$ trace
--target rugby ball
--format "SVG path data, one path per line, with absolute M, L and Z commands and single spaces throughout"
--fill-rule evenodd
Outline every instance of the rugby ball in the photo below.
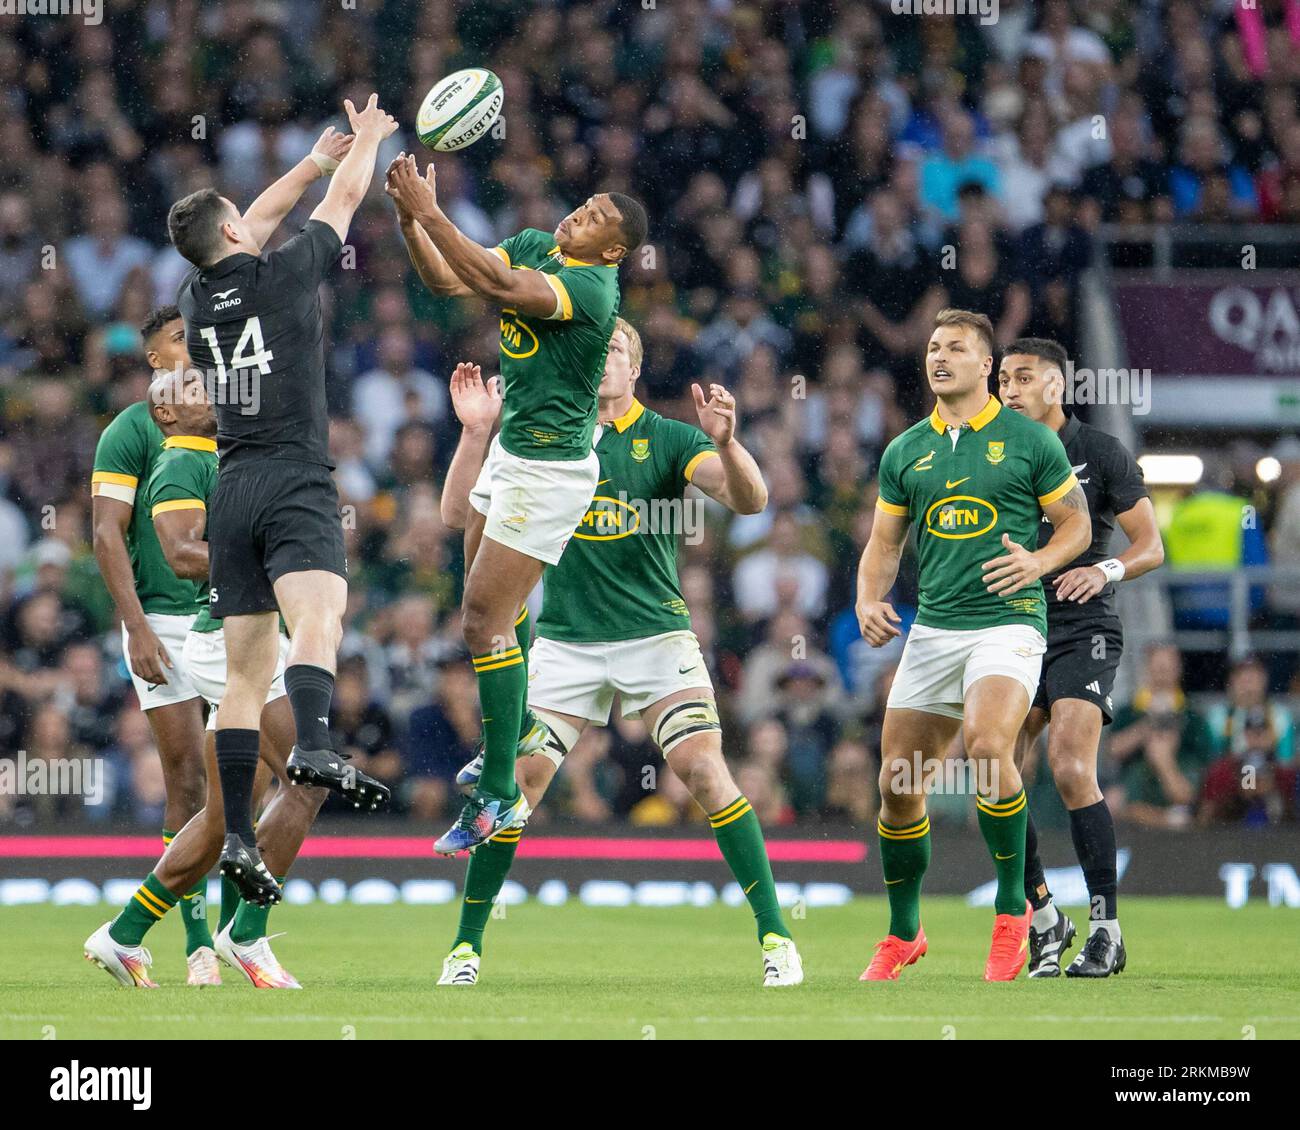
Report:
M 425 97 L 417 115 L 416 130 L 420 142 L 429 149 L 440 152 L 452 152 L 469 146 L 487 134 L 501 113 L 504 93 L 500 80 L 492 71 L 480 68 L 468 68 L 449 75 L 434 86 Z

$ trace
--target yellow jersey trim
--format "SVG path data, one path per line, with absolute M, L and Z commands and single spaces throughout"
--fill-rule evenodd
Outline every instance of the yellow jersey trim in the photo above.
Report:
M 572 302 L 567 289 L 559 278 L 553 275 L 543 274 L 543 276 L 556 295 L 558 302 L 556 312 L 547 320 L 558 320 L 567 321 L 572 319 L 573 313 Z
M 698 452 L 688 463 L 684 470 L 684 476 L 687 482 L 691 482 L 694 474 L 699 465 L 704 461 L 712 457 L 720 457 L 719 453 L 714 450 Z
M 206 512 L 206 506 L 203 500 L 191 498 L 158 503 L 152 508 L 151 517 L 155 518 L 161 514 L 174 511 L 196 509 Z
M 92 484 L 110 484 L 134 488 L 138 486 L 138 478 L 132 475 L 105 471 L 97 471 L 92 474 Z
M 166 438 L 162 445 L 164 449 L 173 449 L 178 448 L 215 453 L 217 449 L 217 443 L 215 439 L 200 436 L 186 435 L 174 435 Z
M 977 431 L 981 429 L 995 418 L 1001 410 L 1002 406 L 998 400 L 990 395 L 984 407 L 965 422 L 970 425 L 973 430 Z M 929 417 L 930 424 L 936 433 L 943 434 L 949 425 L 939 416 L 937 405 Z
M 488 250 L 498 255 L 509 268 L 512 264 L 508 253 L 502 246 L 496 246 Z
M 618 433 L 622 433 L 635 423 L 645 411 L 643 404 L 634 398 L 630 407 L 626 413 L 611 422 Z
M 902 506 L 888 502 L 882 498 L 877 497 L 876 507 L 883 512 L 892 516 L 901 517 L 905 518 L 909 516 L 909 510 L 906 506 Z
M 1075 475 L 1071 473 L 1065 481 L 1057 488 L 1047 494 L 1038 497 L 1039 504 L 1044 507 L 1048 506 L 1064 497 L 1079 484 Z

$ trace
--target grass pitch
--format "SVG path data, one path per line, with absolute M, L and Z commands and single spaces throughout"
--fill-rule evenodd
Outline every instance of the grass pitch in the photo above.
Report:
M 149 935 L 159 991 L 127 990 L 81 958 L 81 942 L 108 917 L 107 908 L 0 908 L 0 1038 L 262 1038 L 596 1038 L 607 1039 L 756 1038 L 1241 1039 L 1249 1025 L 1259 1039 L 1300 1038 L 1300 958 L 1295 947 L 1297 912 L 1255 905 L 1232 911 L 1216 900 L 1127 898 L 1121 906 L 1130 959 L 1128 972 L 1105 983 L 1061 979 L 991 985 L 981 982 L 992 911 L 967 909 L 960 899 L 927 898 L 923 912 L 931 951 L 896 984 L 861 984 L 856 980 L 888 922 L 883 898 L 871 898 L 840 908 L 810 910 L 806 919 L 790 922 L 804 958 L 806 982 L 796 989 L 762 990 L 759 955 L 748 912 L 732 908 L 596 909 L 573 903 L 551 909 L 530 901 L 489 924 L 481 981 L 472 989 L 435 988 L 434 983 L 454 928 L 456 907 L 307 906 L 277 909 L 271 927 L 288 932 L 274 944 L 283 963 L 306 985 L 303 992 L 254 991 L 236 972 L 224 969 L 221 989 L 186 988 L 181 925 L 173 915 Z

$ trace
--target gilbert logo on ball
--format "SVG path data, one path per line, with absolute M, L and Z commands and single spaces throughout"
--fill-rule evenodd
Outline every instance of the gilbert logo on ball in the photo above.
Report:
M 500 80 L 492 71 L 480 68 L 468 68 L 449 75 L 434 86 L 426 96 L 417 115 L 416 128 L 419 139 L 426 148 L 441 152 L 450 152 L 465 148 L 477 141 L 487 133 L 499 116 L 503 105 L 504 93 Z

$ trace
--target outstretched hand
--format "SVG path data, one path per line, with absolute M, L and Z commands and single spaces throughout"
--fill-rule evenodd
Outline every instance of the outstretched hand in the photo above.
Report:
M 712 382 L 709 386 L 709 399 L 706 398 L 699 384 L 692 384 L 692 392 L 701 429 L 712 439 L 717 447 L 723 447 L 729 444 L 734 437 L 736 426 L 736 402 L 734 397 L 725 387 Z
M 433 214 L 437 210 L 436 181 L 433 163 L 429 163 L 425 177 L 421 177 L 414 156 L 402 152 L 392 161 L 387 170 L 385 182 L 385 192 L 393 199 L 400 219 L 418 221 Z
M 461 361 L 456 367 L 450 379 L 450 392 L 453 408 L 458 419 L 466 430 L 489 430 L 500 415 L 502 404 L 502 395 L 499 388 L 499 381 L 490 378 L 486 383 L 482 378 L 480 366 Z

